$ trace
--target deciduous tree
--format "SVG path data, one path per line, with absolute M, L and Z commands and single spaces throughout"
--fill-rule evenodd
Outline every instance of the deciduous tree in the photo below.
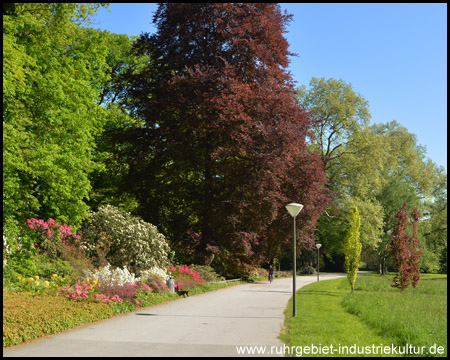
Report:
M 360 258 L 362 246 L 360 240 L 360 218 L 358 208 L 354 207 L 352 211 L 352 216 L 349 229 L 346 235 L 344 246 L 345 262 L 345 267 L 347 274 L 347 277 L 350 284 L 353 293 L 356 280 L 357 273 L 359 268 Z
M 136 55 L 148 54 L 152 59 L 142 71 L 129 79 L 128 104 L 134 115 L 145 121 L 145 125 L 130 132 L 130 139 L 134 139 L 133 154 L 128 185 L 139 197 L 139 213 L 167 233 L 178 254 L 192 253 L 194 261 L 207 262 L 215 255 L 212 265 L 218 268 L 234 265 L 236 270 L 264 257 L 270 244 L 286 241 L 290 222 L 283 206 L 290 201 L 302 202 L 306 207 L 299 218 L 299 242 L 311 247 L 316 220 L 329 201 L 329 194 L 323 185 L 326 180 L 320 156 L 311 154 L 306 144 L 312 121 L 295 101 L 292 80 L 286 69 L 288 64 L 288 43 L 282 35 L 291 16 L 281 13 L 279 5 L 260 3 L 167 3 L 159 6 L 154 18 L 158 32 L 153 35 L 143 34 L 135 45 Z M 194 243 L 188 241 L 191 232 L 199 234 Z M 268 240 L 268 234 L 276 234 Z
M 88 215 L 86 201 L 90 188 L 88 175 L 94 166 L 91 155 L 94 148 L 93 136 L 100 131 L 104 118 L 103 109 L 96 105 L 99 94 L 99 87 L 104 79 L 104 62 L 107 52 L 99 32 L 78 26 L 93 14 L 100 4 L 42 3 L 16 3 L 7 10 L 3 18 L 3 222 L 23 222 L 30 217 L 53 218 L 75 225 Z
M 342 80 L 319 78 L 313 77 L 310 82 L 308 90 L 303 84 L 297 90 L 297 94 L 299 102 L 304 109 L 310 112 L 310 115 L 318 120 L 314 126 L 314 131 L 319 151 L 326 165 L 327 171 L 334 161 L 343 154 L 342 147 L 354 138 L 353 134 L 368 125 L 370 118 L 369 105 L 367 100 L 362 95 L 357 93 L 352 89 L 352 85 L 346 83 Z
M 412 225 L 412 233 L 410 243 L 410 249 L 411 255 L 410 259 L 411 277 L 411 282 L 413 287 L 416 288 L 420 280 L 421 275 L 420 272 L 420 259 L 422 254 L 422 250 L 420 247 L 420 241 L 418 237 L 418 232 L 417 230 L 418 222 L 421 217 L 419 212 L 415 206 L 412 213 L 413 224 Z
M 420 273 L 419 269 L 420 263 L 420 258 L 422 251 L 420 248 L 420 242 L 417 236 L 417 226 L 420 215 L 416 207 L 413 209 L 412 216 L 412 235 L 408 234 L 406 230 L 408 225 L 407 205 L 405 202 L 399 210 L 398 209 L 396 216 L 397 221 L 392 236 L 392 242 L 390 247 L 393 257 L 395 266 L 398 273 L 393 277 L 393 287 L 401 288 L 401 292 L 411 284 L 416 288 L 420 278 Z

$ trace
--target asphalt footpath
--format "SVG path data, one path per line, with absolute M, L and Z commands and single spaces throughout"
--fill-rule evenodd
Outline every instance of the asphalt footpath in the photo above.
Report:
M 271 284 L 267 281 L 238 285 L 203 294 L 182 298 L 162 304 L 140 309 L 134 312 L 118 316 L 32 341 L 12 347 L 3 348 L 3 357 L 87 357 L 91 356 L 114 357 L 184 357 L 285 356 L 282 352 L 283 344 L 278 338 L 283 326 L 285 309 L 289 300 L 292 296 L 293 278 L 275 279 Z M 296 290 L 317 280 L 317 276 L 296 276 Z M 320 273 L 320 281 L 347 276 L 340 273 Z M 301 313 L 301 308 L 297 307 L 297 313 Z

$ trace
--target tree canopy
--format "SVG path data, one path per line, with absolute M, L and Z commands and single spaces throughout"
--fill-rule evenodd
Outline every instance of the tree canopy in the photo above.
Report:
M 3 221 L 23 221 L 27 218 L 38 214 L 42 217 L 53 217 L 78 225 L 87 215 L 88 207 L 85 202 L 91 187 L 88 175 L 94 166 L 91 153 L 94 148 L 93 136 L 101 130 L 104 117 L 102 108 L 95 105 L 99 95 L 99 87 L 105 77 L 105 60 L 107 48 L 99 32 L 78 26 L 90 17 L 100 4 L 83 5 L 66 3 L 58 4 L 15 4 L 6 10 L 7 15 L 3 15 L 3 130 Z
M 283 34 L 290 17 L 281 13 L 278 4 L 229 4 L 197 3 L 193 4 L 161 4 L 153 19 L 158 32 L 153 35 L 143 34 L 134 45 L 137 55 L 147 54 L 151 59 L 141 72 L 126 78 L 129 83 L 127 105 L 132 114 L 145 121 L 145 125 L 130 131 L 130 140 L 134 145 L 128 185 L 139 198 L 139 212 L 147 221 L 163 224 L 175 249 L 199 262 L 209 262 L 213 254 L 216 265 L 233 263 L 240 267 L 262 258 L 269 249 L 284 241 L 287 229 L 283 224 L 287 218 L 282 206 L 291 201 L 301 202 L 306 206 L 299 223 L 302 230 L 299 237 L 305 246 L 311 246 L 316 222 L 329 200 L 329 193 L 324 186 L 326 179 L 321 158 L 309 151 L 307 144 L 311 121 L 307 115 L 294 101 L 295 92 L 287 69 L 289 50 Z M 192 232 L 200 236 L 191 237 Z
M 437 198 L 433 192 L 442 177 L 442 170 L 425 156 L 426 149 L 417 142 L 417 137 L 397 122 L 369 124 L 370 115 L 368 102 L 348 84 L 341 80 L 312 78 L 309 90 L 304 85 L 297 91 L 299 104 L 311 111 L 311 115 L 318 121 L 315 126 L 316 142 L 310 147 L 324 158 L 330 188 L 336 193 L 335 209 L 329 209 L 321 218 L 319 225 L 320 240 L 324 245 L 323 253 L 329 266 L 343 265 L 343 245 L 345 230 L 353 205 L 360 209 L 361 223 L 361 241 L 363 248 L 362 259 L 373 267 L 375 262 L 385 262 L 390 238 L 385 235 L 388 231 L 393 229 L 396 211 L 405 202 L 418 207 L 421 212 L 429 212 Z
M 447 245 L 447 177 L 444 170 L 425 157 L 426 150 L 406 128 L 395 121 L 370 124 L 369 102 L 342 79 L 313 78 L 308 85 L 295 89 L 288 68 L 291 53 L 284 35 L 292 17 L 274 3 L 160 3 L 153 19 L 157 32 L 133 38 L 87 27 L 98 8 L 108 4 L 34 3 L 15 3 L 3 5 L 3 228 L 26 222 L 27 218 L 53 218 L 77 228 L 92 210 L 108 205 L 130 212 L 157 226 L 169 241 L 178 261 L 212 264 L 222 275 L 231 276 L 274 258 L 290 258 L 290 219 L 283 206 L 290 202 L 299 202 L 305 206 L 298 219 L 297 248 L 300 252 L 313 249 L 315 237 L 324 245 L 321 252 L 328 270 L 344 270 L 344 242 L 354 207 L 358 207 L 360 220 L 361 261 L 371 268 L 393 263 L 388 251 L 397 211 L 405 201 L 424 215 L 417 224 L 417 236 L 422 254 L 420 268 L 427 271 L 446 271 Z

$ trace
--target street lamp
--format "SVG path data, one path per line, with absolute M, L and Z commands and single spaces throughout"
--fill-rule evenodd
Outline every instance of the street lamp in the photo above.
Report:
M 319 250 L 322 245 L 323 244 L 316 244 L 317 250 L 318 250 L 317 265 L 318 270 L 317 271 L 317 281 L 319 281 L 319 266 L 320 262 L 319 257 Z
M 296 203 L 291 203 L 285 206 L 288 211 L 293 218 L 293 273 L 293 317 L 297 316 L 296 315 L 296 221 L 295 219 L 296 217 L 302 209 L 303 205 Z

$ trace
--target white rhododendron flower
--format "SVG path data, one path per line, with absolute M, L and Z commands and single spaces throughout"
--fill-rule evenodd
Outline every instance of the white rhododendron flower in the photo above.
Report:
M 100 206 L 97 212 L 91 214 L 90 222 L 83 225 L 81 243 L 88 256 L 95 256 L 96 246 L 101 242 L 109 249 L 106 255 L 107 261 L 114 266 L 123 268 L 124 266 L 138 274 L 140 271 L 156 267 L 160 269 L 164 269 L 168 262 L 169 245 L 164 235 L 158 232 L 156 226 L 149 223 L 145 222 L 140 218 L 110 205 Z

